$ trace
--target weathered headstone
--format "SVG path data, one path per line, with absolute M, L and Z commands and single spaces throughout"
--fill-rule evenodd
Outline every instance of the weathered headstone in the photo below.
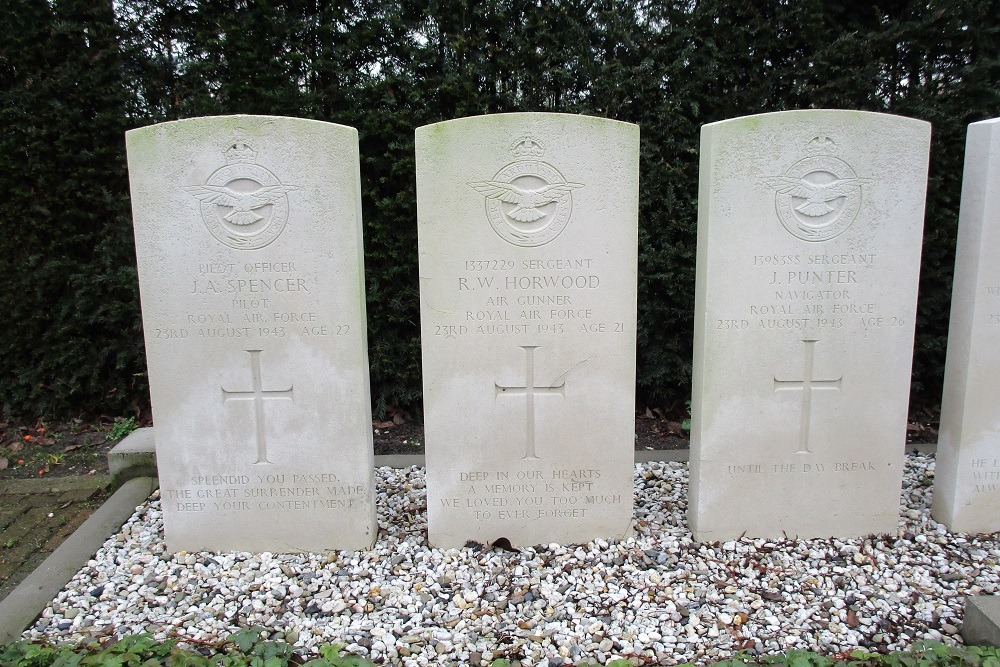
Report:
M 1000 118 L 971 124 L 968 130 L 953 293 L 933 498 L 933 516 L 954 531 L 971 532 L 992 532 L 1000 530 L 1000 347 Z
M 320 122 L 280 117 L 234 116 L 183 120 L 130 131 L 127 142 L 142 307 L 166 540 L 170 550 L 314 551 L 370 547 L 376 535 L 361 228 L 358 144 L 355 129 Z
M 416 130 L 419 249 L 429 536 L 435 547 L 463 546 L 469 539 L 487 544 L 503 537 L 518 545 L 583 542 L 600 537 L 624 536 L 630 528 L 632 509 L 637 255 L 638 127 L 610 120 L 559 114 L 508 114 L 447 121 Z
M 706 125 L 702 130 L 693 383 L 690 524 L 697 540 L 710 541 L 749 536 L 853 536 L 896 529 L 904 458 L 905 435 L 930 134 L 927 122 L 875 113 L 831 110 L 807 110 L 758 115 Z

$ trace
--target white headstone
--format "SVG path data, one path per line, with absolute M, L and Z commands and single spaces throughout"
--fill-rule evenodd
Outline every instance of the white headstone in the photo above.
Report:
M 1000 355 L 1000 118 L 971 124 L 968 131 L 951 314 L 933 497 L 933 516 L 955 532 L 992 532 L 1000 530 Z
M 464 118 L 419 128 L 416 134 L 419 249 L 429 536 L 435 547 L 457 547 L 471 540 L 486 544 L 505 537 L 515 545 L 582 542 L 625 535 L 631 526 L 632 502 L 637 264 L 638 127 L 612 120 L 559 114 L 527 113 Z
M 356 130 L 323 122 L 278 117 L 236 116 L 189 119 L 134 130 L 126 134 L 143 317 L 166 540 L 170 550 L 312 551 L 361 548 L 372 545 L 376 532 L 363 270 L 358 147 Z
M 750 116 L 707 125 L 702 129 L 693 381 L 690 522 L 696 540 L 711 541 L 750 536 L 847 537 L 895 530 L 899 508 L 930 135 L 927 122 L 875 113 L 832 110 L 805 110 Z

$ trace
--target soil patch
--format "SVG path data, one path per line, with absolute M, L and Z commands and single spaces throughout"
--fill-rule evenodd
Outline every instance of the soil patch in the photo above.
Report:
M 36 422 L 32 424 L 17 424 L 9 422 L 0 422 L 0 479 L 14 479 L 91 475 L 108 473 L 107 452 L 121 439 L 109 437 L 116 428 L 112 420 L 92 422 L 74 419 L 64 422 Z

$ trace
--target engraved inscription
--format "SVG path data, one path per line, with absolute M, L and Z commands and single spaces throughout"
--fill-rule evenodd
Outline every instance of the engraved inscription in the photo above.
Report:
M 557 395 L 564 396 L 565 381 L 553 386 L 539 386 L 535 384 L 534 361 L 534 350 L 541 346 L 520 346 L 526 352 L 526 381 L 524 386 L 505 386 L 495 383 L 495 397 L 508 394 L 513 395 L 524 395 L 526 399 L 526 449 L 522 460 L 538 460 L 535 449 L 535 395 Z
M 560 469 L 533 468 L 514 471 L 469 470 L 460 472 L 458 480 L 465 488 L 464 497 L 440 498 L 441 507 L 468 510 L 477 521 L 503 520 L 534 521 L 544 519 L 585 519 L 592 516 L 591 512 L 610 505 L 619 505 L 629 500 L 620 493 L 609 492 L 605 486 L 608 481 L 601 470 L 588 468 Z
M 179 287 L 186 291 L 192 310 L 148 329 L 150 336 L 159 340 L 210 339 L 243 339 L 346 336 L 352 333 L 351 325 L 332 322 L 323 313 L 313 310 L 312 297 L 324 289 L 313 276 L 301 271 L 295 261 L 275 262 L 216 262 L 199 264 L 197 272 L 188 276 Z
M 563 257 L 546 259 L 494 260 L 473 259 L 462 262 L 465 275 L 457 275 L 457 291 L 465 296 L 464 309 L 449 314 L 461 319 L 457 322 L 434 324 L 432 335 L 447 338 L 484 335 L 489 336 L 520 335 L 557 336 L 565 333 L 602 334 L 625 334 L 629 330 L 624 322 L 604 318 L 606 309 L 601 297 L 608 286 L 606 277 L 589 271 L 601 271 L 600 261 L 589 257 Z
M 991 326 L 1000 325 L 1000 313 L 996 312 L 998 307 L 995 305 L 996 297 L 1000 296 L 1000 286 L 994 285 L 986 285 L 986 295 L 993 298 L 988 300 L 988 308 L 994 311 L 994 312 L 985 311 L 986 320 L 986 324 Z
M 889 462 L 861 461 L 830 461 L 823 463 L 818 462 L 806 463 L 802 462 L 790 463 L 743 463 L 726 466 L 726 473 L 732 476 L 777 475 L 814 475 L 856 473 L 876 472 L 882 468 L 892 466 Z
M 823 380 L 813 378 L 815 345 L 819 341 L 807 339 L 802 341 L 805 345 L 805 368 L 802 380 L 781 380 L 774 376 L 773 392 L 792 390 L 802 391 L 800 422 L 799 448 L 795 453 L 812 453 L 809 444 L 809 440 L 811 416 L 812 390 L 833 389 L 840 392 L 842 376 L 835 379 Z
M 223 403 L 233 400 L 249 400 L 253 402 L 255 417 L 256 457 L 255 464 L 269 464 L 266 448 L 264 410 L 263 401 L 284 399 L 293 400 L 293 385 L 284 390 L 273 390 L 265 391 L 262 387 L 260 358 L 261 350 L 247 350 L 251 357 L 252 391 L 229 391 L 222 387 Z
M 572 212 L 572 191 L 584 185 L 568 182 L 556 168 L 549 164 L 536 159 L 544 154 L 545 148 L 541 142 L 531 137 L 523 137 L 511 144 L 511 151 L 518 160 L 505 166 L 488 181 L 469 182 L 469 186 L 485 196 L 487 216 L 494 230 L 501 238 L 515 245 L 529 247 L 539 246 L 551 241 L 559 235 L 568 223 Z
M 240 473 L 198 474 L 187 479 L 185 487 L 160 489 L 164 502 L 179 512 L 302 511 L 316 509 L 349 509 L 361 506 L 366 501 L 367 489 L 363 484 L 345 482 L 337 473 L 300 473 L 246 474 Z
M 971 466 L 973 469 L 974 493 L 979 494 L 995 494 L 1000 493 L 1000 458 L 989 459 L 985 458 L 976 458 L 971 461 Z
M 848 328 L 859 324 L 864 331 L 907 326 L 908 318 L 885 312 L 878 299 L 867 290 L 876 259 L 875 253 L 855 254 L 792 254 L 754 255 L 748 260 L 769 292 L 761 294 L 745 306 L 732 312 L 722 313 L 714 321 L 714 329 L 729 332 L 768 330 L 794 330 L 802 337 L 816 337 L 824 330 Z

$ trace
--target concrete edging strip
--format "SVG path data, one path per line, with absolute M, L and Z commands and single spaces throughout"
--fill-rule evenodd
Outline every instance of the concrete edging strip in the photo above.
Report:
M 104 503 L 37 568 L 0 603 L 0 645 L 17 641 L 23 631 L 33 623 L 46 606 L 98 550 L 109 536 L 117 532 L 138 506 L 142 504 L 157 487 L 156 479 L 148 477 L 138 477 L 127 482 Z
M 110 472 L 115 480 L 127 479 L 136 475 L 145 476 L 156 473 L 154 430 L 148 427 L 136 430 L 109 452 L 108 456 Z M 425 466 L 424 454 L 391 454 L 374 456 L 374 467 L 403 468 L 413 466 Z M 677 450 L 635 450 L 635 462 L 640 463 L 655 461 L 672 461 L 687 462 L 689 457 L 689 449 Z
M 962 637 L 967 645 L 990 646 L 1000 646 L 1000 596 L 994 595 L 982 595 L 967 597 L 964 613 L 964 618 L 962 628 Z

